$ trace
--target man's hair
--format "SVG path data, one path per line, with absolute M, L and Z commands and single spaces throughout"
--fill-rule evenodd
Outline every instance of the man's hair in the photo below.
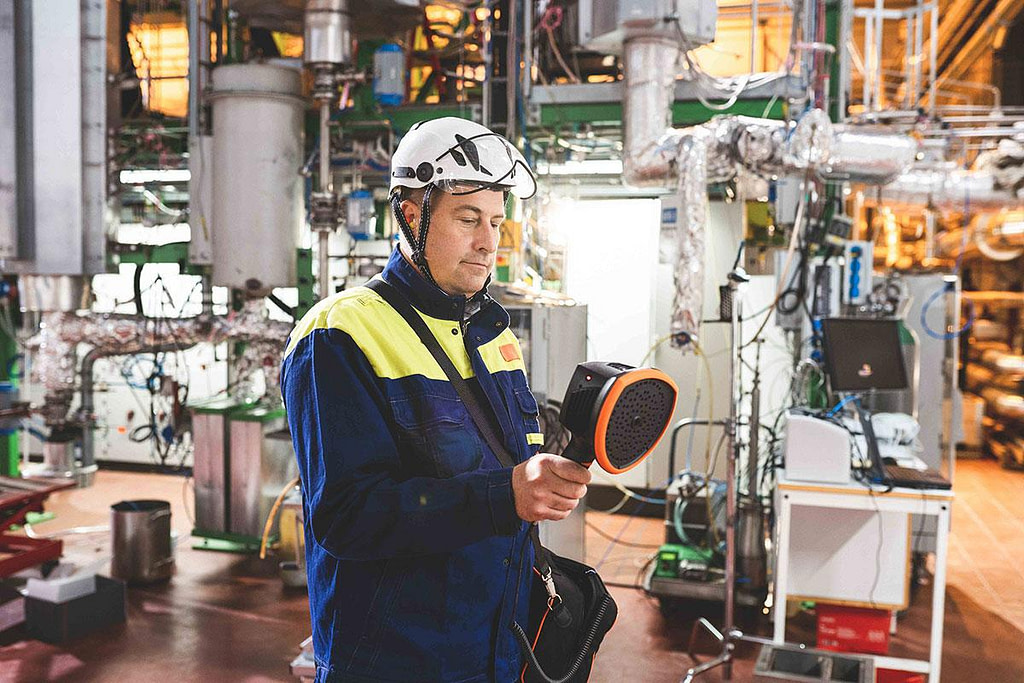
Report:
M 397 190 L 400 200 L 403 201 L 407 200 L 412 201 L 419 206 L 422 206 L 423 198 L 427 187 L 415 188 L 400 187 Z M 436 194 L 432 196 L 432 206 L 436 199 Z

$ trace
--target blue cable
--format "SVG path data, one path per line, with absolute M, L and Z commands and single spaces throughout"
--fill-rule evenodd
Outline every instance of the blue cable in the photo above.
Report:
M 927 321 L 927 313 L 930 308 L 941 296 L 954 290 L 954 283 L 946 282 L 928 297 L 921 309 L 920 322 L 922 328 L 928 336 L 940 340 L 951 340 L 959 337 L 972 328 L 976 318 L 976 312 L 973 303 L 969 301 L 965 302 L 968 309 L 968 314 L 966 322 L 960 329 L 950 332 L 938 332 L 931 328 Z M 966 250 L 967 240 L 967 231 L 965 227 L 961 244 L 961 248 L 956 260 L 952 274 L 958 277 Z M 969 193 L 965 188 L 964 199 L 964 216 L 969 215 L 970 200 Z
M 846 404 L 852 401 L 856 401 L 859 395 L 853 394 L 847 396 L 840 401 L 830 410 L 826 413 L 826 417 L 832 417 L 838 413 Z
M 968 319 L 960 329 L 950 332 L 937 332 L 930 327 L 927 321 L 927 313 L 932 304 L 943 295 L 953 290 L 953 283 L 947 282 L 930 296 L 922 307 L 920 315 L 920 323 L 926 334 L 935 339 L 942 340 L 947 340 L 958 338 L 972 327 L 976 319 L 976 312 L 973 303 L 968 300 L 965 303 L 968 310 Z

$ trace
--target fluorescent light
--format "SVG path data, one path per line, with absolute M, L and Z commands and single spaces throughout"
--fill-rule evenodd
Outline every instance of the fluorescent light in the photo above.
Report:
M 539 165 L 538 169 L 539 175 L 622 175 L 622 160 L 585 160 L 583 161 L 568 161 L 558 164 Z
M 154 182 L 165 182 L 169 183 L 180 182 L 188 182 L 190 179 L 190 171 L 187 169 L 170 169 L 166 170 L 121 170 L 119 176 L 121 184 L 142 184 Z

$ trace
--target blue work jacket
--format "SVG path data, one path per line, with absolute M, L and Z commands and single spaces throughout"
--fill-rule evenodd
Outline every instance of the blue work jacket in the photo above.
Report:
M 528 541 L 528 525 L 517 517 L 511 487 L 511 469 L 500 466 L 444 373 L 405 320 L 371 289 L 360 286 L 323 299 L 304 316 L 289 337 L 283 363 L 281 386 L 302 482 L 308 586 L 318 681 L 437 681 L 466 683 L 518 680 L 523 663 L 509 624 L 527 624 L 533 550 Z M 509 327 L 509 314 L 483 291 L 468 304 L 481 307 L 463 325 L 466 297 L 450 296 L 426 281 L 395 249 L 382 276 L 413 304 L 462 376 L 475 379 L 494 412 L 509 451 L 521 462 L 539 451 L 538 405 L 528 386 L 519 343 Z

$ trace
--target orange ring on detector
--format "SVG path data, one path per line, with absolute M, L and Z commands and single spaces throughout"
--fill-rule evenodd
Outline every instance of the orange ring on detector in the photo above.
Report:
M 618 474 L 626 472 L 639 464 L 654 450 L 666 433 L 676 406 L 678 397 L 678 387 L 667 374 L 659 370 L 651 368 L 642 368 L 628 371 L 615 378 L 611 387 L 602 404 L 595 429 L 594 448 L 596 460 L 605 471 L 614 474 Z M 670 416 L 662 430 L 649 449 L 625 468 L 618 468 L 611 464 L 606 452 L 605 441 L 608 424 L 615 405 L 623 392 L 628 386 L 647 379 L 656 379 L 667 383 L 673 389 L 673 402 Z

